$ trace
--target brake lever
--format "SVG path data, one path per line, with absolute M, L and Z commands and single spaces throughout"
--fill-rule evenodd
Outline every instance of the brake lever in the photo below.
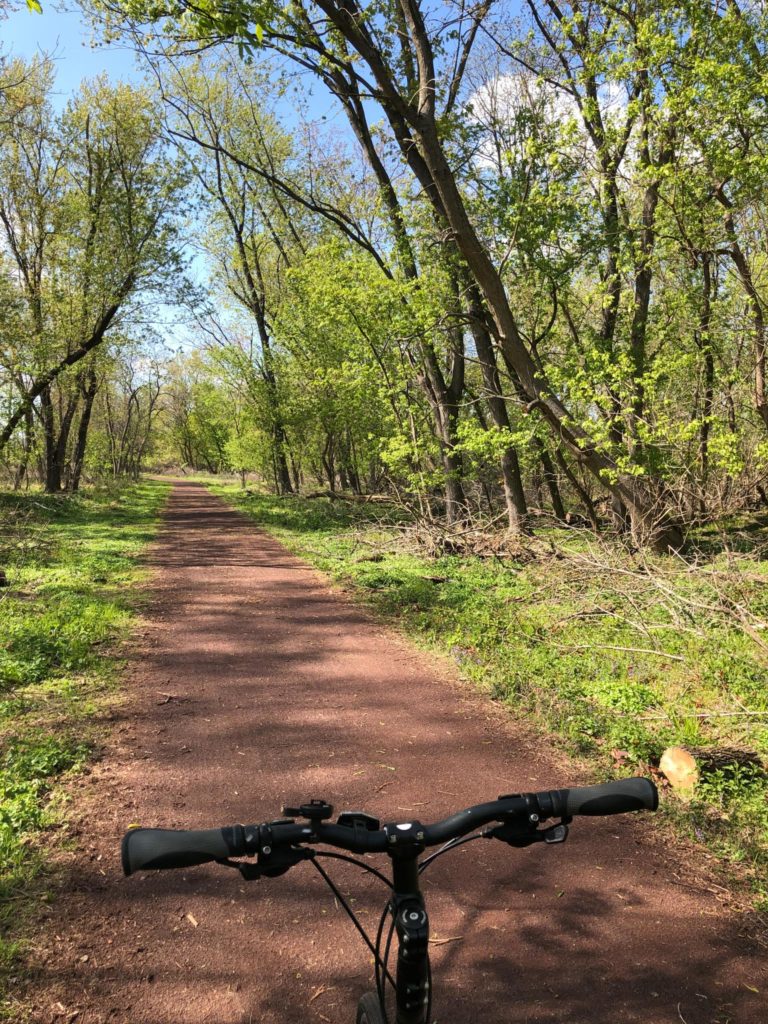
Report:
M 543 842 L 550 845 L 566 842 L 569 832 L 570 818 L 564 819 L 559 822 L 546 828 L 539 828 L 537 822 L 526 821 L 522 823 L 518 821 L 505 822 L 483 832 L 483 837 L 498 839 L 515 848 L 523 848 L 538 842 Z
M 228 859 L 219 860 L 218 863 L 238 870 L 245 881 L 257 880 L 263 877 L 277 877 L 286 873 L 289 869 L 302 861 L 312 859 L 315 855 L 315 851 L 305 847 L 289 847 L 289 848 L 272 851 L 268 854 L 259 853 L 256 862 L 250 861 L 235 861 Z

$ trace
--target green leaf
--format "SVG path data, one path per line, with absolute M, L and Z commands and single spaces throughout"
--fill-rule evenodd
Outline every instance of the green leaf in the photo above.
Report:
M 257 23 L 255 27 L 255 32 L 258 43 L 261 45 L 263 41 L 264 30 L 261 24 Z
M 28 9 L 31 12 L 35 12 L 42 15 L 42 8 L 41 3 L 37 0 L 26 0 Z

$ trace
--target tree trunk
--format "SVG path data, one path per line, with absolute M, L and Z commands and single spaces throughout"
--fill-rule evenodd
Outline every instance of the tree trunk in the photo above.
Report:
M 296 493 L 300 492 L 301 482 L 301 472 L 293 457 L 292 453 L 289 453 L 290 457 L 290 465 L 292 477 L 293 488 Z
M 510 432 L 510 423 L 506 402 L 503 396 L 495 355 L 485 319 L 485 313 L 480 296 L 475 286 L 470 286 L 468 310 L 470 325 L 482 372 L 486 400 L 495 427 L 506 432 Z M 528 510 L 517 453 L 511 443 L 503 452 L 501 458 L 502 477 L 509 532 L 516 535 L 526 531 L 527 527 Z
M 755 407 L 766 429 L 768 429 L 768 397 L 766 393 L 766 346 L 768 330 L 763 303 L 756 286 L 750 265 L 739 243 L 732 211 L 732 204 L 721 187 L 718 193 L 718 200 L 727 208 L 723 220 L 730 243 L 730 252 L 749 305 L 752 317 L 755 371 L 753 384 Z
M 88 374 L 87 383 L 82 392 L 84 403 L 79 423 L 74 455 L 73 454 L 70 488 L 71 492 L 77 492 L 79 488 L 85 456 L 89 428 L 94 401 L 98 386 L 96 371 L 91 367 Z
M 267 292 L 260 262 L 256 250 L 247 247 L 241 211 L 240 216 L 236 215 L 222 185 L 222 177 L 220 165 L 221 153 L 216 150 L 217 172 L 217 187 L 214 192 L 229 219 L 240 258 L 240 270 L 243 276 L 245 287 L 244 293 L 240 294 L 238 289 L 230 288 L 234 295 L 251 312 L 256 322 L 262 354 L 262 374 L 266 388 L 274 450 L 273 455 L 276 490 L 278 494 L 293 493 L 293 488 L 286 453 L 286 438 L 267 316 Z
M 555 452 L 555 458 L 560 468 L 581 500 L 591 524 L 596 533 L 600 531 L 600 526 L 595 507 L 593 502 L 589 494 L 578 479 L 576 475 L 569 466 L 562 452 L 558 448 Z
M 22 455 L 15 471 L 13 489 L 16 491 L 20 490 L 23 482 L 28 473 L 29 460 L 34 446 L 34 420 L 31 407 L 27 411 L 24 418 L 25 423 L 23 447 L 22 448 Z
M 447 523 L 451 525 L 461 521 L 464 517 L 466 508 L 466 498 L 461 481 L 462 471 L 460 456 L 452 449 L 445 446 L 442 453 L 442 458 L 445 477 L 445 515 Z
M 273 435 L 275 447 L 275 452 L 278 487 L 278 494 L 289 494 L 294 492 L 294 487 L 292 481 L 286 453 L 287 439 L 282 423 L 278 421 L 273 426 Z
M 539 453 L 539 457 L 542 467 L 543 477 L 550 495 L 554 516 L 564 523 L 567 519 L 558 483 L 556 472 L 547 448 L 540 439 L 535 438 L 534 443 Z
M 329 490 L 333 492 L 336 490 L 336 475 L 334 446 L 334 440 L 332 434 L 326 434 L 326 441 L 322 455 L 322 463 Z
M 636 255 L 633 312 L 630 334 L 630 354 L 632 362 L 634 393 L 629 441 L 640 454 L 639 422 L 645 413 L 644 377 L 646 370 L 646 353 L 647 327 L 651 301 L 653 274 L 652 260 L 656 241 L 656 220 L 663 169 L 669 165 L 674 156 L 674 130 L 667 130 L 654 158 L 650 139 L 652 91 L 647 68 L 642 68 L 639 76 L 642 107 L 639 154 L 641 174 L 647 182 L 644 191 L 640 230 L 635 242 Z
M 714 396 L 714 360 L 710 333 L 711 323 L 712 279 L 710 253 L 705 253 L 700 257 L 703 277 L 702 304 L 697 335 L 697 344 L 704 357 L 704 383 L 699 436 L 699 456 L 701 480 L 700 514 L 706 514 L 706 488 L 709 472 L 709 439 Z
M 44 461 L 44 488 L 47 493 L 57 493 L 61 491 L 62 481 L 62 466 L 57 457 L 57 442 L 55 426 L 55 416 L 50 386 L 48 386 L 40 393 L 41 416 L 43 429 Z

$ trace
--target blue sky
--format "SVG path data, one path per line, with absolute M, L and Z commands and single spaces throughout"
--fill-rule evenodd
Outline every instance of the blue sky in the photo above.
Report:
M 39 52 L 44 51 L 55 57 L 57 70 L 57 89 L 62 105 L 77 88 L 83 79 L 93 77 L 106 70 L 112 79 L 138 79 L 142 76 L 137 70 L 133 53 L 124 47 L 92 47 L 91 32 L 83 14 L 72 4 L 68 10 L 62 10 L 62 5 L 43 0 L 43 14 L 29 13 L 24 0 L 16 0 L 7 18 L 0 22 L 0 45 L 2 53 L 28 58 Z
M 73 2 L 66 3 L 43 0 L 43 15 L 28 12 L 25 0 L 12 0 L 14 6 L 6 19 L 0 21 L 0 53 L 28 58 L 43 51 L 55 57 L 57 72 L 56 82 L 60 106 L 76 90 L 82 80 L 106 72 L 113 79 L 126 79 L 140 81 L 143 77 L 135 55 L 128 47 L 115 44 L 94 46 L 92 42 L 92 32 L 86 18 Z M 319 120 L 323 116 L 334 116 L 336 110 L 329 96 L 316 83 L 310 94 L 310 79 L 308 76 L 305 96 L 310 116 Z M 287 100 L 280 112 L 289 128 L 296 124 L 298 112 Z

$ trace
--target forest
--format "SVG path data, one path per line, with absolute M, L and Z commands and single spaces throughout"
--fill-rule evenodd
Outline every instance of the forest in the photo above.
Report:
M 561 1019 L 762 1022 L 765 982 L 744 952 L 768 947 L 768 6 L 757 0 L 79 0 L 95 48 L 133 54 L 135 72 L 97 74 L 65 88 L 56 50 L 23 57 L 1 35 L 21 4 L 0 0 L 0 1019 L 168 1021 L 157 1006 L 187 1006 L 189 978 L 207 986 L 193 1019 L 278 1021 L 295 998 L 309 1020 L 337 1021 L 325 1002 L 360 986 L 327 952 L 270 976 L 236 983 L 222 958 L 232 940 L 211 932 L 215 891 L 143 888 L 160 914 L 138 935 L 133 890 L 116 885 L 118 832 L 138 826 L 201 827 L 224 808 L 239 820 L 298 780 L 344 786 L 343 800 L 435 815 L 444 794 L 471 804 L 475 784 L 547 786 L 642 776 L 661 791 L 661 814 L 614 825 L 576 851 L 564 883 L 557 863 L 532 881 L 542 896 L 521 938 L 533 963 L 568 936 Z M 485 966 L 462 922 L 433 941 L 468 957 L 474 979 L 454 989 L 465 1000 Z M 635 991 L 603 952 L 630 942 L 644 983 Z M 552 977 L 518 972 L 533 1021 Z M 275 923 L 281 890 L 264 912 L 277 948 L 299 950 L 294 930 Z M 592 990 L 616 969 L 603 1018 Z M 26 0 L 30 25 L 49 16 L 48 3 Z M 173 936 L 182 928 L 192 961 L 177 963 Z M 490 1020 L 507 1003 L 483 982 Z M 513 846 L 531 845 L 530 834 L 492 834 Z
M 0 455 L 7 479 L 19 489 L 39 480 L 47 491 L 77 490 L 81 480 L 165 466 L 253 476 L 280 495 L 314 489 L 353 495 L 390 495 L 415 513 L 454 528 L 468 522 L 518 538 L 551 521 L 627 536 L 638 547 L 680 551 L 699 526 L 765 508 L 768 466 L 766 222 L 766 15 L 761 4 L 726 2 L 522 4 L 387 5 L 293 4 L 284 9 L 100 6 L 92 12 L 110 35 L 132 38 L 146 65 L 146 85 L 90 81 L 59 111 L 52 104 L 53 66 L 44 57 L 27 64 L 6 53 L 1 72 Z

